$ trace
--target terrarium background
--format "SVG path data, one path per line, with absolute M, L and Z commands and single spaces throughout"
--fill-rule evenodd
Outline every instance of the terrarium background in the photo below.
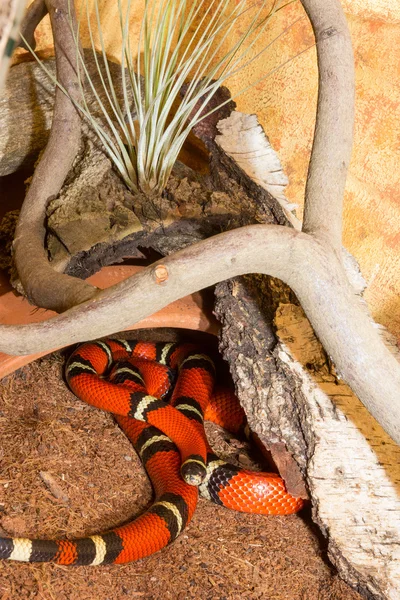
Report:
M 344 245 L 358 260 L 367 283 L 366 297 L 375 320 L 384 325 L 400 339 L 400 296 L 399 259 L 400 183 L 399 152 L 400 122 L 399 117 L 400 89 L 396 83 L 400 78 L 400 4 L 387 0 L 342 0 L 352 35 L 356 65 L 356 118 L 354 150 L 347 183 L 344 214 Z M 238 110 L 257 114 L 281 160 L 290 181 L 286 194 L 291 202 L 300 202 L 303 195 L 314 124 L 317 89 L 315 48 L 286 65 L 265 81 L 256 85 L 254 91 L 237 98 Z M 228 84 L 233 93 L 261 77 L 266 67 L 272 69 L 311 44 L 313 40 L 311 28 L 307 19 L 303 18 L 276 44 L 271 48 L 263 59 L 254 63 Z M 105 0 L 98 0 L 102 19 L 107 52 L 112 59 L 119 60 L 119 30 L 116 3 Z M 271 36 L 305 14 L 298 1 L 282 11 L 272 24 Z M 37 30 L 37 49 L 47 55 L 52 55 L 52 39 L 48 16 Z M 144 0 L 132 3 L 131 33 L 134 38 L 138 35 Z M 82 27 L 83 45 L 89 46 L 87 31 Z M 21 60 L 23 52 L 19 52 L 15 61 Z

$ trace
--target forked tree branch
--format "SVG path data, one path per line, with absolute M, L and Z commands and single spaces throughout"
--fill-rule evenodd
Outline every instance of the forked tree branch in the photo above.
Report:
M 45 322 L 21 326 L 2 326 L 0 349 L 11 354 L 23 354 L 41 351 L 113 333 L 137 322 L 184 296 L 229 278 L 248 273 L 264 273 L 280 279 L 292 288 L 323 345 L 335 363 L 337 370 L 393 439 L 400 443 L 400 365 L 386 347 L 350 284 L 341 263 L 334 252 L 309 235 L 282 226 L 254 225 L 227 232 L 202 241 L 158 262 L 123 282 L 99 293 L 96 298 Z M 168 277 L 164 284 L 157 283 L 156 270 L 160 263 L 168 270 Z
M 347 170 L 351 152 L 354 111 L 354 72 L 351 42 L 346 20 L 338 0 L 323 3 L 319 0 L 303 0 L 303 4 L 312 22 L 317 43 L 319 71 L 319 97 L 314 142 L 306 192 L 303 231 L 316 235 L 335 248 L 340 256 L 342 229 L 342 202 Z M 37 306 L 61 312 L 95 296 L 96 290 L 85 282 L 54 272 L 44 253 L 45 219 L 47 203 L 60 189 L 76 152 L 79 134 L 79 117 L 70 100 L 57 87 L 55 110 L 49 143 L 37 169 L 19 219 L 14 247 L 16 265 L 23 288 L 29 300 Z M 55 43 L 58 79 L 77 101 L 79 97 L 76 71 L 76 49 L 67 18 L 69 10 L 75 26 L 76 19 L 73 4 L 68 0 L 46 0 L 46 7 L 50 13 Z M 31 25 L 43 12 L 43 0 L 35 0 L 35 8 L 25 22 Z M 70 131 L 65 131 L 66 121 Z
M 301 0 L 313 25 L 317 41 L 320 88 L 315 142 L 313 146 L 305 204 L 305 234 L 277 226 L 256 225 L 228 232 L 198 243 L 149 267 L 142 272 L 108 290 L 97 293 L 94 298 L 46 322 L 23 326 L 4 326 L 0 328 L 1 335 L 0 350 L 13 354 L 33 353 L 106 335 L 124 329 L 186 295 L 231 277 L 248 273 L 264 273 L 281 279 L 293 289 L 318 336 L 340 373 L 372 414 L 396 442 L 400 444 L 400 365 L 387 348 L 348 281 L 340 259 L 341 215 L 344 186 L 351 148 L 354 82 L 350 39 L 339 0 Z M 158 284 L 154 271 L 161 262 L 168 270 L 168 279 L 163 285 Z M 63 296 L 65 287 L 56 289 Z M 42 261 L 40 267 L 52 269 Z

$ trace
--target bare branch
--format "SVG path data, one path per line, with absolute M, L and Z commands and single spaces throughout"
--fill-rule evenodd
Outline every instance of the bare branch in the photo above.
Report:
M 34 33 L 38 25 L 45 16 L 47 15 L 48 11 L 45 0 L 34 0 L 27 10 L 21 24 L 20 31 L 33 50 L 36 48 L 36 42 Z M 30 50 L 20 38 L 18 46 Z
M 95 292 L 95 288 L 78 279 L 56 273 L 50 265 L 44 247 L 45 231 L 45 213 L 47 202 L 58 194 L 79 149 L 81 125 L 80 117 L 69 98 L 57 88 L 55 98 L 55 103 L 52 127 L 48 143 L 35 173 L 27 195 L 24 201 L 17 227 L 14 243 L 15 260 L 20 279 L 28 299 L 37 305 L 60 312 L 71 306 L 76 305 L 92 297 Z M 47 0 L 47 5 L 50 15 L 55 43 L 57 75 L 60 82 L 73 98 L 77 99 L 79 92 L 76 71 L 76 49 L 68 18 L 68 0 Z M 71 14 L 74 22 L 75 17 Z
M 351 146 L 353 115 L 353 70 L 351 44 L 345 19 L 338 0 L 330 0 L 322 9 L 318 0 L 304 0 L 304 5 L 312 21 L 317 41 L 320 82 L 317 123 L 306 193 L 304 231 L 320 236 L 339 252 L 341 242 L 342 198 Z M 58 193 L 76 151 L 78 115 L 67 99 L 57 89 L 55 114 L 49 145 L 35 176 L 21 214 L 15 242 L 16 263 L 23 286 L 29 299 L 39 306 L 61 312 L 93 296 L 95 291 L 83 282 L 55 273 L 49 264 L 43 248 L 45 205 L 51 196 Z M 55 40 L 63 40 L 62 50 L 56 43 L 56 54 L 58 58 L 58 76 L 62 83 L 68 83 L 73 94 L 76 83 L 76 75 L 73 68 L 76 51 L 66 18 L 69 0 L 48 0 Z
M 353 141 L 354 107 L 354 62 L 350 35 L 344 14 L 339 0 L 331 0 L 323 2 L 319 0 L 301 0 L 312 24 L 316 41 L 319 72 L 319 86 L 316 125 L 307 181 L 304 210 L 303 231 L 314 235 L 326 243 L 340 253 L 342 241 L 342 217 L 343 197 Z
M 387 348 L 348 281 L 340 261 L 332 250 L 326 250 L 322 244 L 309 235 L 280 226 L 254 225 L 224 233 L 198 243 L 162 260 L 118 285 L 98 293 L 94 299 L 70 310 L 44 323 L 21 326 L 2 326 L 0 350 L 14 354 L 28 354 L 102 336 L 124 329 L 184 296 L 228 278 L 249 273 L 264 273 L 281 279 L 293 289 L 325 349 L 333 360 L 338 371 L 368 409 L 394 440 L 400 443 L 400 365 Z M 157 268 L 161 263 L 167 271 L 168 278 L 161 285 L 157 279 Z

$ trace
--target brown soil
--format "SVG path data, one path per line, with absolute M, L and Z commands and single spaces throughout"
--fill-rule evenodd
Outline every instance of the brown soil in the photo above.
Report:
M 130 519 L 148 506 L 151 501 L 151 488 L 134 450 L 109 415 L 85 405 L 70 393 L 62 378 L 64 358 L 59 352 L 23 368 L 0 383 L 0 534 L 24 537 L 78 537 L 104 530 Z M 271 600 L 356 600 L 361 598 L 335 575 L 325 561 L 320 542 L 303 516 L 269 517 L 235 513 L 201 499 L 193 520 L 173 545 L 146 559 L 124 566 L 76 567 L 0 562 L 0 599 L 87 600 L 110 600 L 127 598 L 153 600 L 194 598 L 208 600 L 266 599 Z M 231 445 L 221 441 L 221 447 Z

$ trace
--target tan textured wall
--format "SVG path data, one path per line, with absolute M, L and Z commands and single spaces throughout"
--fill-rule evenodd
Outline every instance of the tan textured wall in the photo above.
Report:
M 392 0 L 342 0 L 349 22 L 354 46 L 357 90 L 355 141 L 345 200 L 345 219 L 344 244 L 360 263 L 362 272 L 368 283 L 366 297 L 374 317 L 400 338 L 400 289 L 399 266 L 400 232 L 400 82 L 400 3 Z M 314 124 L 317 86 L 315 51 L 311 49 L 286 65 L 237 99 L 238 109 L 257 114 L 279 155 L 290 180 L 288 195 L 291 201 L 301 203 L 303 193 Z M 237 92 L 253 81 L 257 81 L 266 70 L 274 68 L 313 43 L 312 31 L 299 2 L 282 11 L 271 29 L 271 37 L 300 17 L 304 17 L 286 33 L 284 37 L 269 50 L 261 61 L 253 64 L 230 84 L 232 91 Z M 115 33 L 118 23 L 112 3 L 99 0 L 110 55 L 118 56 L 118 37 Z M 40 48 L 48 48 L 51 43 L 47 23 L 41 29 L 39 38 Z M 132 32 L 137 33 L 143 2 L 135 4 L 132 20 Z

